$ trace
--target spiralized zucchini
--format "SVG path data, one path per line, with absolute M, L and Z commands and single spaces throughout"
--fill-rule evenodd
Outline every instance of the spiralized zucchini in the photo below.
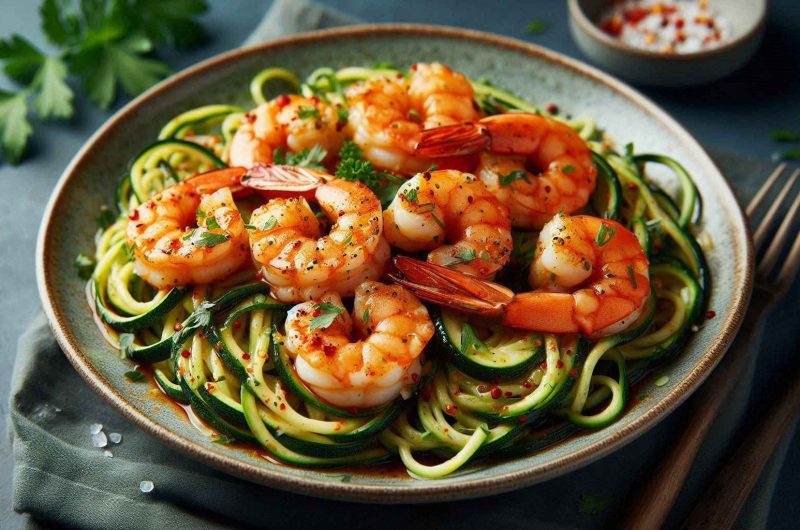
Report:
M 256 442 L 281 461 L 305 467 L 332 467 L 376 464 L 398 456 L 413 477 L 440 479 L 487 455 L 529 453 L 556 443 L 582 429 L 600 428 L 613 422 L 625 409 L 630 385 L 640 381 L 654 365 L 678 352 L 701 317 L 710 284 L 709 270 L 693 232 L 701 215 L 699 195 L 690 175 L 679 163 L 663 155 L 635 153 L 632 146 L 616 152 L 591 118 L 568 122 L 591 146 L 598 169 L 598 186 L 587 210 L 595 215 L 620 221 L 636 234 L 651 260 L 652 297 L 636 323 L 623 333 L 591 342 L 577 336 L 536 335 L 498 327 L 468 329 L 487 338 L 470 358 L 462 347 L 461 321 L 438 324 L 443 340 L 455 340 L 451 356 L 439 351 L 432 340 L 415 395 L 375 409 L 355 411 L 337 408 L 319 399 L 295 376 L 291 359 L 283 349 L 282 325 L 287 307 L 270 298 L 267 287 L 246 271 L 217 284 L 161 291 L 154 290 L 134 274 L 131 249 L 125 243 L 128 212 L 171 183 L 224 164 L 220 160 L 244 116 L 245 108 L 218 103 L 185 111 L 165 124 L 155 142 L 134 158 L 116 193 L 119 217 L 96 237 L 95 267 L 89 291 L 107 337 L 118 342 L 123 356 L 152 367 L 154 381 L 171 398 L 188 404 L 216 433 L 214 442 Z M 293 71 L 271 67 L 255 75 L 249 88 L 255 104 L 261 104 L 287 87 L 295 92 L 344 104 L 343 90 L 348 84 L 376 76 L 403 74 L 390 66 L 374 67 L 318 68 L 302 82 Z M 476 103 L 486 113 L 521 111 L 548 114 L 537 106 L 485 81 L 472 81 Z M 670 195 L 647 177 L 652 163 L 665 167 L 674 174 L 675 195 Z M 529 246 L 536 234 L 515 231 L 515 248 Z M 517 270 L 499 277 L 510 281 L 528 263 L 523 259 Z M 514 369 L 498 370 L 494 365 L 508 359 Z

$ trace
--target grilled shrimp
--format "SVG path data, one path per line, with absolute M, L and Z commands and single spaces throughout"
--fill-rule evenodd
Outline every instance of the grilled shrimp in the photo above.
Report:
M 589 146 L 576 132 L 566 125 L 540 115 L 524 113 L 511 113 L 492 116 L 477 121 L 442 127 L 423 131 L 415 153 L 427 159 L 471 153 L 482 152 L 476 173 L 484 183 L 510 211 L 513 226 L 518 228 L 539 229 L 555 214 L 561 212 L 569 214 L 578 211 L 587 204 L 596 184 L 596 171 Z
M 260 168 L 259 176 L 244 181 L 246 186 L 261 189 L 271 189 L 271 182 L 287 183 L 295 179 L 300 183 L 311 180 L 316 200 L 324 214 L 334 222 L 328 234 L 323 236 L 319 221 L 304 197 L 274 198 L 253 212 L 250 221 L 253 228 L 250 232 L 252 256 L 260 268 L 263 279 L 271 286 L 274 296 L 282 301 L 291 302 L 319 298 L 322 294 L 333 291 L 343 296 L 350 296 L 361 282 L 380 277 L 390 254 L 389 245 L 382 236 L 382 221 L 380 201 L 371 190 L 361 183 L 337 180 L 321 171 L 305 168 L 273 165 Z
M 241 125 L 233 136 L 225 157 L 230 165 L 249 167 L 259 163 L 271 163 L 275 149 L 282 148 L 297 152 L 318 146 L 330 153 L 337 153 L 345 139 L 344 124 L 339 118 L 336 108 L 316 98 L 308 98 L 296 95 L 282 95 L 258 106 L 245 116 Z
M 130 213 L 127 231 L 127 243 L 133 250 L 135 260 L 134 271 L 147 282 L 160 289 L 181 285 L 209 283 L 227 276 L 247 263 L 250 254 L 247 234 L 244 223 L 233 201 L 232 190 L 242 189 L 239 182 L 245 168 L 227 168 L 195 176 L 162 190 Z
M 474 104 L 472 86 L 463 74 L 454 72 L 443 64 L 414 64 L 407 80 L 400 73 L 396 78 L 377 77 L 354 84 L 347 88 L 346 97 L 349 107 L 349 130 L 354 142 L 364 151 L 364 156 L 378 168 L 405 174 L 414 174 L 431 166 L 429 161 L 414 155 L 415 146 L 423 129 L 477 119 L 479 115 Z
M 537 245 L 537 250 L 530 272 L 530 281 L 535 290 L 517 294 L 500 285 L 476 279 L 452 270 L 400 256 L 394 262 L 403 275 L 394 279 L 422 298 L 463 311 L 496 319 L 508 326 L 541 332 L 560 333 L 580 333 L 592 337 L 600 337 L 624 331 L 637 319 L 650 294 L 648 260 L 635 235 L 619 223 L 590 216 L 569 216 L 559 213 L 542 228 Z
M 348 315 L 337 293 L 329 293 L 318 299 L 320 304 L 310 301 L 297 305 L 289 311 L 286 322 L 286 348 L 295 358 L 295 368 L 299 377 L 318 395 L 333 404 L 344 407 L 371 407 L 389 402 L 417 382 L 420 371 L 419 356 L 432 336 L 434 327 L 426 309 L 416 297 L 403 287 L 367 281 L 360 284 L 355 292 L 353 318 Z M 325 304 L 325 310 L 332 311 L 331 307 L 338 309 L 338 314 L 332 324 L 325 328 L 314 326 L 313 319 L 321 313 L 321 304 Z M 353 327 L 357 341 L 351 341 Z
M 428 256 L 428 261 L 480 277 L 489 277 L 505 265 L 510 258 L 512 243 L 508 210 L 474 175 L 453 170 L 439 170 L 417 174 L 403 184 L 392 202 L 384 212 L 384 234 L 389 243 L 403 250 L 413 252 L 432 249 Z

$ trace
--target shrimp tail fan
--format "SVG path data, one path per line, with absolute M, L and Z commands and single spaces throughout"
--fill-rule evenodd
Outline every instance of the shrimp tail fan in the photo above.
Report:
M 311 168 L 276 164 L 258 164 L 251 167 L 241 179 L 242 185 L 249 188 L 265 191 L 302 192 L 314 190 L 332 178 L 323 171 Z
M 421 132 L 420 138 L 415 147 L 415 154 L 422 157 L 431 158 L 457 156 L 477 153 L 489 147 L 491 143 L 491 139 L 485 126 L 475 122 L 467 122 L 458 124 L 449 125 L 427 129 Z
M 243 167 L 227 167 L 195 175 L 187 179 L 187 183 L 192 184 L 198 193 L 203 194 L 212 193 L 227 186 L 234 195 L 240 195 L 246 191 L 241 181 L 242 177 L 246 174 L 247 169 Z
M 397 271 L 388 274 L 397 283 L 407 288 L 422 299 L 461 311 L 489 316 L 498 316 L 504 314 L 506 305 L 513 299 L 513 292 L 504 287 L 494 283 L 482 280 L 442 266 L 398 255 L 393 261 Z

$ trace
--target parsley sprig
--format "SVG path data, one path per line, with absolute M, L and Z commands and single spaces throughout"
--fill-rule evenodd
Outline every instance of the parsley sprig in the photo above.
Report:
M 56 50 L 52 52 L 41 50 L 19 34 L 0 40 L 0 58 L 5 75 L 23 87 L 15 91 L 0 91 L 0 143 L 5 159 L 14 164 L 21 160 L 33 131 L 29 118 L 32 109 L 42 120 L 71 118 L 74 114 L 72 79 L 80 80 L 83 92 L 99 107 L 106 109 L 116 100 L 119 87 L 130 96 L 138 95 L 170 72 L 168 65 L 150 56 L 156 46 L 166 44 L 178 47 L 193 45 L 205 38 L 205 30 L 193 19 L 207 10 L 206 0 L 44 0 L 40 8 L 41 27 L 48 41 Z
M 337 316 L 343 312 L 343 308 L 334 304 L 326 303 L 321 304 L 315 304 L 313 307 L 313 316 L 310 323 L 309 330 L 319 329 L 326 329 L 332 324 Z
M 310 149 L 306 148 L 302 149 L 299 153 L 287 152 L 281 147 L 276 148 L 273 154 L 273 162 L 277 164 L 281 164 L 293 166 L 300 166 L 323 170 L 326 170 L 322 164 L 328 152 L 317 144 Z

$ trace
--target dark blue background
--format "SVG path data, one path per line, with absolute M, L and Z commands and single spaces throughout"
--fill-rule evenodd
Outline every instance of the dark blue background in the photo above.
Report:
M 774 0 L 771 4 L 765 42 L 756 57 L 745 69 L 722 81 L 702 87 L 680 90 L 641 89 L 681 122 L 704 144 L 767 160 L 783 146 L 769 139 L 769 130 L 779 128 L 800 129 L 800 2 L 796 0 Z M 78 96 L 75 117 L 70 122 L 41 125 L 36 123 L 29 158 L 18 167 L 0 165 L 0 362 L 1 430 L 5 432 L 9 381 L 17 337 L 39 307 L 33 269 L 35 236 L 46 200 L 61 171 L 88 136 L 109 116 Z M 467 27 L 524 39 L 582 59 L 569 34 L 564 0 L 449 1 L 389 0 L 368 2 L 353 0 L 325 0 L 321 2 L 370 22 L 415 22 Z M 203 46 L 188 52 L 166 54 L 162 57 L 177 70 L 215 54 L 238 46 L 255 26 L 271 3 L 249 0 L 211 0 L 211 10 L 203 19 L 213 38 Z M 769 527 L 792 528 L 800 518 L 800 446 L 796 439 L 789 453 L 773 502 Z M 0 38 L 17 32 L 44 46 L 37 15 L 38 1 L 0 0 Z M 775 350 L 776 356 L 767 356 L 758 370 L 762 377 L 776 377 L 800 349 L 796 322 L 785 305 L 774 320 L 793 323 L 793 329 L 785 329 L 769 338 L 766 345 Z M 0 493 L 0 528 L 22 527 L 27 518 L 10 511 L 10 479 L 13 459 L 10 446 L 3 436 L 0 446 Z M 526 22 L 535 19 L 547 21 L 548 29 L 537 36 L 526 33 Z M 755 396 L 752 416 L 758 415 L 765 396 Z M 65 274 L 73 273 L 65 263 Z

